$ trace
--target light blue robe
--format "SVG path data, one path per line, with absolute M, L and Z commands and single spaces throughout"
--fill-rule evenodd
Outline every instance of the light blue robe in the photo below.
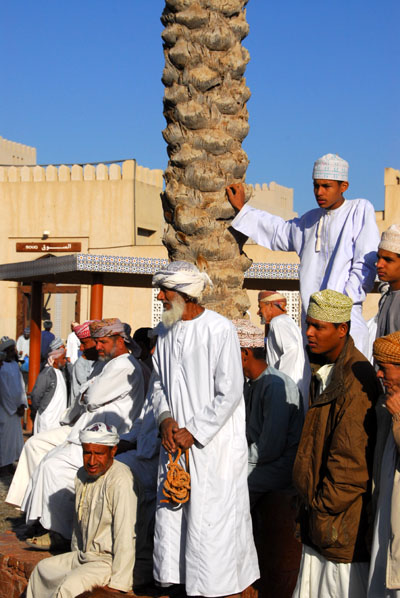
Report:
M 380 240 L 373 205 L 365 199 L 347 200 L 338 208 L 334 210 L 317 208 L 308 212 L 301 217 L 286 221 L 279 217 L 264 211 L 245 205 L 232 222 L 233 228 L 253 239 L 256 243 L 272 250 L 295 251 L 300 258 L 300 270 L 299 274 L 303 324 L 311 293 L 328 288 L 346 294 L 354 300 L 351 322 L 351 334 L 358 349 L 366 355 L 368 351 L 368 329 L 362 315 L 362 304 L 368 292 L 372 289 L 376 273 L 377 248 Z

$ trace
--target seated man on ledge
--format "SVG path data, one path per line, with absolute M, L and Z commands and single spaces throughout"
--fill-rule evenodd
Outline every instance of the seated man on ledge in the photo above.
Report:
M 101 422 L 92 424 L 79 434 L 82 445 L 84 466 L 78 470 L 75 480 L 76 498 L 73 537 L 70 552 L 42 560 L 33 570 L 27 590 L 27 598 L 72 598 L 85 591 L 99 585 L 125 592 L 132 589 L 135 542 L 134 533 L 136 513 L 136 499 L 133 489 L 133 478 L 128 467 L 114 460 L 119 437 L 115 427 Z

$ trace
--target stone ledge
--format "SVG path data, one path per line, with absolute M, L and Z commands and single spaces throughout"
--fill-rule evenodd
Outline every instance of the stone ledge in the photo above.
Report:
M 7 531 L 0 535 L 0 598 L 23 598 L 29 577 L 33 569 L 38 562 L 44 558 L 51 556 L 50 552 L 41 551 L 37 551 L 28 547 L 24 542 L 19 540 L 15 533 L 11 531 Z

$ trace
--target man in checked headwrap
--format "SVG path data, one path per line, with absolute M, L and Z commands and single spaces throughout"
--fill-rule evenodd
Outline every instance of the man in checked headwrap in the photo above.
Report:
M 376 339 L 373 346 L 373 354 L 375 362 L 378 368 L 377 375 L 382 381 L 385 391 L 378 404 L 378 433 L 377 444 L 374 457 L 374 473 L 376 508 L 369 580 L 368 598 L 400 598 L 400 545 L 399 541 L 400 533 L 400 426 L 400 330 Z
M 260 576 L 252 533 L 247 484 L 247 445 L 245 431 L 245 408 L 243 398 L 243 378 L 239 344 L 234 325 L 221 315 L 203 308 L 200 302 L 201 294 L 211 281 L 205 272 L 201 272 L 192 264 L 177 260 L 153 276 L 153 285 L 160 288 L 158 296 L 164 307 L 163 323 L 166 329 L 160 331 L 153 359 L 155 376 L 153 404 L 161 432 L 162 447 L 160 455 L 159 483 L 154 545 L 154 578 L 162 584 L 184 584 L 188 596 L 219 596 L 238 595 Z M 189 451 L 189 462 L 191 485 L 189 502 L 177 507 L 172 503 L 160 503 L 168 458 L 168 452 L 173 453 L 179 448 Z
M 352 302 L 350 298 L 336 291 L 324 290 L 311 295 L 306 321 L 309 354 L 312 371 L 310 390 L 310 402 L 293 470 L 293 480 L 302 502 L 299 518 L 303 552 L 294 598 L 313 598 L 320 596 L 326 598 L 360 598 L 366 595 L 368 576 L 369 548 L 367 541 L 371 495 L 372 462 L 376 435 L 376 418 L 374 408 L 380 392 L 374 369 L 367 359 L 356 349 L 349 333 Z
M 90 337 L 89 320 L 77 326 L 75 331 L 81 342 L 82 354 L 72 367 L 69 403 L 69 407 L 62 415 L 57 426 L 44 432 L 40 432 L 30 437 L 25 443 L 19 459 L 17 468 L 8 491 L 6 502 L 20 507 L 22 503 L 30 478 L 44 456 L 51 450 L 65 441 L 69 434 L 73 425 L 84 410 L 84 406 L 79 403 L 81 386 L 89 379 L 99 374 L 105 364 L 97 360 L 96 342 Z
M 258 314 L 265 327 L 265 338 L 266 360 L 269 365 L 289 376 L 294 380 L 298 387 L 302 398 L 304 413 L 308 410 L 308 397 L 310 378 L 310 371 L 309 364 L 306 358 L 301 331 L 299 327 L 287 313 L 285 296 L 277 291 L 272 291 L 261 291 L 258 295 Z
M 105 366 L 99 375 L 82 384 L 80 402 L 83 411 L 69 429 L 69 433 L 64 442 L 47 453 L 33 473 L 21 505 L 21 510 L 25 511 L 27 523 L 32 523 L 39 520 L 44 532 L 29 539 L 30 546 L 40 549 L 51 549 L 64 538 L 70 539 L 73 512 L 74 490 L 73 481 L 77 470 L 82 464 L 82 455 L 79 432 L 94 421 L 115 425 L 119 434 L 129 431 L 141 411 L 144 400 L 144 386 L 141 368 L 137 360 L 129 353 L 125 343 L 126 337 L 123 324 L 116 318 L 92 321 L 89 325 L 91 336 L 95 340 L 99 359 L 105 362 Z
M 67 406 L 66 350 L 61 346 L 49 352 L 46 366 L 40 372 L 31 393 L 31 416 L 34 423 L 34 434 L 47 431 L 58 427 L 60 418 Z
M 83 456 L 83 466 L 79 469 L 75 478 L 75 493 L 74 526 L 71 551 L 42 560 L 32 572 L 27 590 L 27 598 L 71 598 L 96 586 L 103 586 L 123 592 L 131 591 L 134 559 L 134 532 L 136 499 L 133 490 L 133 481 L 131 473 L 127 466 L 114 460 L 119 438 L 116 427 L 100 422 L 95 422 L 79 433 Z

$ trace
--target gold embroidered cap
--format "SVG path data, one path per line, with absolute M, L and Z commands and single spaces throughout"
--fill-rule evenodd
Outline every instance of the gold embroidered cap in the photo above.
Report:
M 351 298 L 339 292 L 330 289 L 326 289 L 321 291 L 316 292 L 311 295 L 307 312 L 307 316 L 317 320 L 332 323 L 344 323 L 350 321 L 353 302 Z

